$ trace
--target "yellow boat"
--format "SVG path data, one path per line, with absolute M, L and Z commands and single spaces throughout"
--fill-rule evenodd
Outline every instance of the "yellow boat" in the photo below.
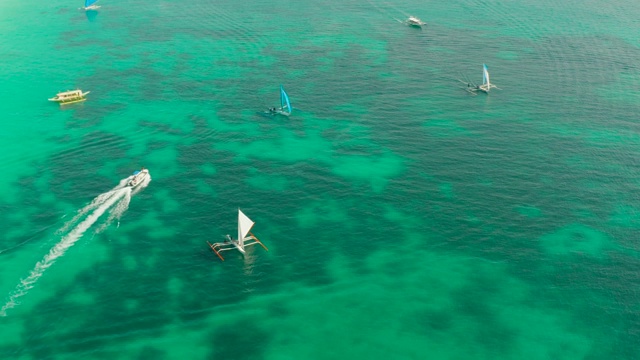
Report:
M 72 90 L 64 92 L 59 93 L 53 98 L 47 100 L 57 102 L 62 105 L 74 103 L 81 102 L 86 100 L 86 95 L 90 93 L 90 91 L 84 92 L 78 89 L 79 90 Z

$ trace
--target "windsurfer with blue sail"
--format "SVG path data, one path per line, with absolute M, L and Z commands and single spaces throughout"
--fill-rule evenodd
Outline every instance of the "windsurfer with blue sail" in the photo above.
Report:
M 81 9 L 86 10 L 96 10 L 100 8 L 100 6 L 94 4 L 99 0 L 85 0 L 85 6 Z
M 279 115 L 290 116 L 292 109 L 289 98 L 282 85 L 280 87 L 280 108 L 272 107 L 270 108 L 264 113 L 270 115 L 274 115 L 281 114 Z

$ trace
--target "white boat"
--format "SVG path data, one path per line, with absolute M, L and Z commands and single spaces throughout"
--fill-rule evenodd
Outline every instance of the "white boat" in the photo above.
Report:
M 78 90 L 71 90 L 63 92 L 58 93 L 55 97 L 48 99 L 50 101 L 57 102 L 62 105 L 74 103 L 81 102 L 86 100 L 86 95 L 90 93 L 89 91 L 85 92 L 81 90 L 77 89 Z
M 94 4 L 99 0 L 85 0 L 85 6 L 81 9 L 84 10 L 96 10 L 100 8 L 100 6 Z
M 138 186 L 145 181 L 148 176 L 149 176 L 149 172 L 147 169 L 143 168 L 140 170 L 138 170 L 134 172 L 132 178 L 127 182 L 127 186 L 134 188 Z
M 245 249 L 246 247 L 258 244 L 268 251 L 268 250 L 250 231 L 255 223 L 249 218 L 238 208 L 238 230 L 236 240 L 229 235 L 226 235 L 226 241 L 212 244 L 207 242 L 211 248 L 222 261 L 225 261 L 221 254 L 222 251 L 226 251 L 236 249 L 245 255 Z
M 407 25 L 415 27 L 421 27 L 427 24 L 418 18 L 414 16 L 409 16 L 409 18 L 405 21 Z

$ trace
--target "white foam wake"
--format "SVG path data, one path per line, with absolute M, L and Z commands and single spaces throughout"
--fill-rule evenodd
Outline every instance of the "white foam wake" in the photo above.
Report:
M 17 300 L 34 287 L 37 281 L 51 265 L 82 237 L 82 236 L 103 214 L 109 210 L 110 215 L 106 222 L 95 232 L 98 233 L 102 231 L 115 219 L 119 219 L 122 214 L 127 210 L 131 196 L 131 188 L 122 186 L 123 182 L 112 190 L 96 197 L 90 204 L 79 210 L 75 217 L 64 225 L 57 233 L 65 232 L 85 215 L 93 210 L 94 211 L 70 231 L 46 254 L 42 260 L 37 263 L 28 276 L 20 281 L 6 303 L 0 310 L 0 316 L 6 316 L 6 311 L 18 305 Z
M 125 188 L 125 185 L 131 177 L 120 180 L 118 185 L 109 191 L 102 194 L 93 199 L 91 203 L 87 205 L 78 211 L 74 217 L 63 225 L 64 226 L 55 233 L 59 234 L 64 233 L 81 218 L 85 215 L 90 211 L 105 203 L 110 197 L 114 195 L 117 190 Z
M 119 220 L 120 218 L 128 208 L 132 194 L 131 188 L 126 188 L 123 190 L 128 190 L 124 194 L 115 204 L 112 209 L 109 213 L 109 217 L 95 232 L 96 234 L 100 233 L 106 229 L 114 220 Z

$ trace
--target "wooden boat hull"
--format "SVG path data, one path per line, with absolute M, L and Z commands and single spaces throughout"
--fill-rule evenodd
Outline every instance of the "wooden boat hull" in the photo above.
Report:
M 77 99 L 68 101 L 63 101 L 56 99 L 49 99 L 49 101 L 52 101 L 57 102 L 61 105 L 64 105 L 76 103 L 86 101 L 86 98 L 79 98 L 81 99 Z

